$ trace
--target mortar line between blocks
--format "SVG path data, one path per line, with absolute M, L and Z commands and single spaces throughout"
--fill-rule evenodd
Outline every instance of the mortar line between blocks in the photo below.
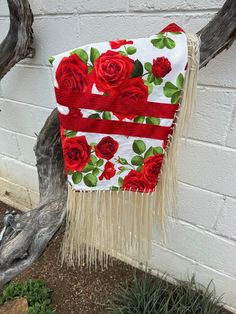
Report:
M 165 247 L 154 241 L 152 241 L 152 245 L 156 246 L 163 250 L 171 253 L 183 259 L 187 260 L 192 263 L 196 265 L 196 266 L 200 266 L 205 268 L 218 274 L 226 277 L 232 280 L 232 279 L 236 281 L 236 277 L 230 274 L 228 274 L 224 272 L 211 267 L 211 266 L 206 265 L 199 262 L 193 259 L 175 251 L 169 248 Z

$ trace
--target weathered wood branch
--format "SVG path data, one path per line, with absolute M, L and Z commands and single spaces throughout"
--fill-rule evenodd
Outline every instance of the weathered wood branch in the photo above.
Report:
M 15 217 L 12 223 L 8 226 L 4 237 L 0 247 L 0 289 L 6 283 L 33 263 L 40 255 L 46 247 L 49 242 L 62 225 L 65 217 L 65 207 L 67 195 L 63 165 L 63 159 L 60 142 L 59 125 L 56 109 L 54 110 L 47 120 L 38 137 L 35 149 L 39 179 L 40 201 L 40 205 L 36 208 L 27 213 Z M 204 66 L 213 58 L 223 50 L 229 47 L 235 38 L 236 28 L 236 0 L 227 0 L 223 7 L 208 25 L 199 31 L 202 40 L 201 53 L 201 62 L 200 67 Z M 0 78 L 7 72 L 4 68 L 0 66 Z M 14 64 L 9 61 L 7 64 Z M 17 2 L 12 0 L 7 2 Z
M 33 15 L 29 4 L 27 0 L 24 1 L 20 0 L 8 0 L 8 4 L 10 16 L 10 25 L 8 33 L 5 38 L 0 45 L 0 81 L 6 73 L 17 63 L 21 60 L 29 56 L 32 56 L 34 52 L 33 48 L 31 47 L 33 40 L 33 32 L 32 28 L 33 20 Z
M 202 29 L 197 33 L 200 35 L 201 39 L 200 64 L 200 68 L 207 65 L 208 62 L 225 49 L 228 49 L 236 38 L 236 0 L 227 0 L 222 8 L 208 24 Z

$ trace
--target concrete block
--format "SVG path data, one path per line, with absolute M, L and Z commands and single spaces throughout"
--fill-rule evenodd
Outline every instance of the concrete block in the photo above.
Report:
M 17 159 L 18 158 L 19 158 L 20 153 L 16 138 L 16 134 L 14 132 L 10 132 L 4 129 L 1 129 L 0 127 L 0 137 L 1 141 L 0 150 L 0 154 L 6 155 Z
M 228 130 L 232 115 L 232 111 L 234 104 L 236 96 L 236 92 L 221 89 L 213 88 L 199 87 L 198 90 L 197 103 L 195 111 L 193 115 L 193 119 L 190 123 L 188 135 L 189 137 L 201 140 L 218 144 L 224 145 L 226 141 Z
M 216 226 L 216 230 L 220 235 L 228 237 L 235 240 L 236 242 L 236 199 L 227 197 L 225 201 L 220 215 Z
M 201 189 L 194 187 L 181 183 L 179 183 L 178 196 L 178 209 L 176 214 L 176 218 L 186 221 L 194 225 L 203 227 L 209 230 L 213 228 L 218 216 L 224 201 L 223 196 Z
M 0 97 L 18 101 L 31 104 L 37 106 L 49 108 L 53 108 L 55 103 L 55 99 L 54 90 L 52 82 L 51 69 L 47 68 L 23 66 L 16 66 L 2 79 L 1 84 L 1 88 Z
M 0 123 L 1 127 L 9 130 L 17 132 L 34 137 L 36 132 L 38 134 L 51 112 L 51 110 L 44 108 L 25 104 L 14 101 L 0 100 L 0 107 L 1 111 L 0 118 Z
M 218 9 L 223 5 L 224 1 L 225 0 L 212 0 L 207 2 L 202 0 L 195 2 L 197 1 L 191 0 L 173 0 L 169 1 L 153 0 L 130 0 L 130 10 L 133 11 L 155 11 L 160 12 L 163 10 L 183 11 L 184 10 L 199 10 Z
M 16 137 L 20 151 L 20 155 L 19 159 L 23 162 L 33 165 L 37 164 L 36 163 L 36 160 L 33 148 L 36 143 L 36 138 L 20 134 L 16 134 Z
M 236 197 L 236 178 L 235 174 L 236 164 L 236 150 L 215 145 L 191 140 L 187 140 L 187 143 L 182 145 L 179 154 L 179 180 L 183 182 L 214 192 L 224 194 L 232 197 Z

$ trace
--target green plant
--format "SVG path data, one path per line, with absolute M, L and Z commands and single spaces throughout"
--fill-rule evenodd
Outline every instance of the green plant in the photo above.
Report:
M 9 300 L 17 298 L 23 297 L 27 299 L 29 305 L 29 309 L 27 314 L 51 314 L 56 313 L 48 306 L 51 302 L 51 290 L 45 286 L 44 281 L 40 280 L 30 280 L 20 283 L 11 283 L 7 285 L 0 296 L 0 304 L 2 304 Z
M 190 280 L 186 282 L 182 281 L 178 281 L 176 285 L 171 284 L 165 280 L 166 278 L 153 277 L 146 274 L 143 278 L 139 278 L 135 275 L 134 280 L 120 287 L 116 296 L 111 302 L 109 308 L 110 313 L 115 314 L 194 314 L 219 314 L 224 313 L 220 302 L 220 298 L 217 298 L 215 294 L 214 287 L 211 290 L 212 282 L 206 288 L 196 284 L 194 277 Z

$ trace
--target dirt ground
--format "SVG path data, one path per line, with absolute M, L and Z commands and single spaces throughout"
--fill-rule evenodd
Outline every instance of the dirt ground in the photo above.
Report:
M 115 259 L 113 263 L 108 269 L 93 271 L 88 271 L 88 269 L 76 269 L 66 266 L 61 266 L 59 256 L 59 251 L 62 239 L 62 236 L 57 235 L 53 240 L 40 258 L 30 267 L 16 278 L 13 281 L 23 281 L 29 279 L 43 279 L 48 287 L 52 290 L 52 306 L 56 311 L 57 314 L 84 314 L 88 313 L 93 314 L 104 314 L 108 312 L 106 309 L 109 301 L 114 294 L 119 285 L 133 278 L 135 272 L 134 268 Z M 0 202 L 0 222 L 1 222 L 4 214 L 7 210 L 12 210 L 12 208 Z M 144 273 L 143 272 L 135 270 L 138 276 Z M 225 314 L 230 314 L 229 312 L 225 312 Z M 0 224 L 0 228 L 2 228 L 1 223 Z

